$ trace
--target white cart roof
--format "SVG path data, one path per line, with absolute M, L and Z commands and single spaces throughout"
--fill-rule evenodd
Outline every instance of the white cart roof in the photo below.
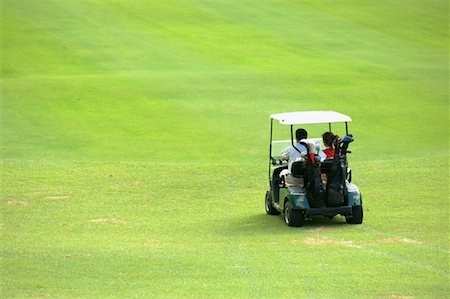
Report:
M 305 124 L 335 123 L 338 122 L 350 122 L 353 120 L 348 116 L 337 112 L 331 111 L 303 111 L 299 112 L 292 112 L 273 114 L 270 117 L 273 119 L 277 120 L 282 124 L 286 125 Z

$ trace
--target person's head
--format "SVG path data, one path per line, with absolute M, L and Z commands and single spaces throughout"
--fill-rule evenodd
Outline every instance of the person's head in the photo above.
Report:
M 303 139 L 306 139 L 307 137 L 307 131 L 305 129 L 301 128 L 296 130 L 296 140 L 299 141 Z
M 331 132 L 325 132 L 322 136 L 323 141 L 324 145 L 330 148 L 334 147 L 333 146 L 334 140 L 339 137 Z

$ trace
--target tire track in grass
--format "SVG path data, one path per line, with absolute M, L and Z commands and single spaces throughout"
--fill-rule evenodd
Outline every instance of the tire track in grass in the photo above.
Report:
M 423 270 L 450 278 L 450 272 L 426 264 L 420 263 L 392 254 L 390 254 L 382 250 L 372 249 L 368 247 L 368 245 L 395 244 L 405 244 L 417 246 L 423 246 L 435 249 L 430 244 L 409 238 L 396 236 L 397 237 L 388 237 L 380 233 L 381 238 L 376 239 L 372 242 L 368 242 L 365 244 L 361 244 L 352 240 L 343 240 L 337 241 L 327 238 L 320 238 L 307 237 L 300 241 L 298 240 L 291 240 L 289 243 L 293 245 L 300 243 L 309 246 L 339 246 L 355 248 L 357 250 L 361 250 L 366 253 L 387 259 L 394 262 L 419 268 Z M 436 249 L 443 252 L 440 248 Z M 377 231 L 372 229 L 372 231 Z
M 382 250 L 371 249 L 366 246 L 361 246 L 360 249 L 370 254 L 385 258 L 395 262 L 416 267 L 433 273 L 443 275 L 450 279 L 450 272 L 443 270 L 437 268 L 426 264 L 416 262 L 409 259 L 388 253 Z M 392 236 L 379 230 L 372 228 L 368 229 L 373 232 L 380 237 L 374 240 L 375 245 L 388 244 L 405 244 L 419 246 L 431 249 L 435 251 L 448 254 L 450 252 L 437 247 L 433 247 L 432 244 L 405 237 L 399 236 Z
M 419 246 L 430 249 L 435 252 L 438 252 L 449 255 L 449 250 L 434 246 L 432 244 L 425 242 L 398 235 L 393 235 L 387 232 L 382 230 L 376 229 L 370 226 L 366 226 L 365 230 L 377 237 L 373 242 L 378 245 L 383 244 L 399 244 L 399 243 Z M 398 262 L 405 265 L 408 265 L 423 269 L 433 273 L 442 275 L 449 279 L 450 277 L 450 272 L 443 270 L 437 268 L 426 264 L 416 262 L 402 257 L 387 253 L 385 251 L 367 248 L 366 246 L 362 246 L 361 249 L 370 254 L 385 258 L 395 262 Z
M 448 249 L 442 248 L 430 243 L 424 241 L 418 240 L 413 239 L 405 236 L 392 234 L 389 230 L 384 230 L 376 229 L 370 226 L 365 226 L 363 230 L 378 238 L 374 241 L 378 243 L 389 244 L 399 243 L 419 245 L 437 252 L 448 254 L 450 254 L 450 252 Z
M 370 249 L 366 247 L 361 247 L 360 249 L 367 253 L 378 256 L 379 257 L 385 258 L 394 262 L 400 263 L 406 265 L 412 266 L 430 272 L 444 276 L 448 279 L 450 279 L 450 273 L 447 271 L 439 269 L 436 268 L 425 264 L 415 262 L 401 257 L 386 253 L 386 252 L 379 250 Z

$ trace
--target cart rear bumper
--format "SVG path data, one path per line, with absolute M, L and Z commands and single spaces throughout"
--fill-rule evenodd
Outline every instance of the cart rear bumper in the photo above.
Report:
M 324 216 L 330 215 L 330 216 L 339 214 L 344 216 L 347 215 L 351 215 L 352 213 L 352 206 L 342 206 L 340 207 L 335 207 L 315 208 L 310 208 L 305 210 L 305 216 L 322 215 L 326 215 Z

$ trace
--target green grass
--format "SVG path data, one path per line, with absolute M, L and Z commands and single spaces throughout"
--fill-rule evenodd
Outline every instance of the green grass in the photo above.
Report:
M 48 297 L 267 298 L 446 298 L 449 293 L 449 176 L 448 3 L 443 1 L 113 1 L 20 1 L 1 1 L 1 245 L 1 294 L 3 298 Z M 280 217 L 265 216 L 263 204 L 267 183 L 269 114 L 297 110 L 334 110 L 351 115 L 350 131 L 356 135 L 350 160 L 354 181 L 363 192 L 365 216 L 363 226 L 348 226 L 340 216 L 334 219 L 316 218 L 301 229 L 288 228 Z M 307 128 L 318 135 L 327 127 Z

